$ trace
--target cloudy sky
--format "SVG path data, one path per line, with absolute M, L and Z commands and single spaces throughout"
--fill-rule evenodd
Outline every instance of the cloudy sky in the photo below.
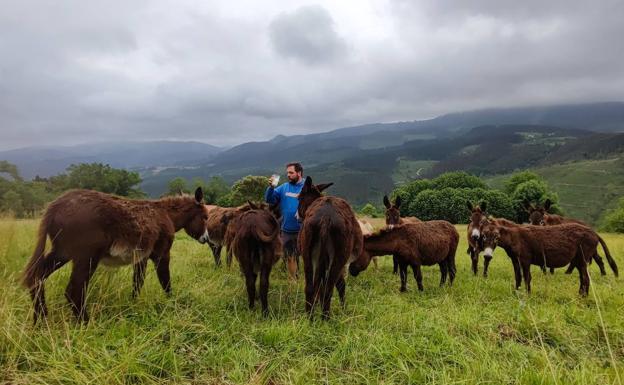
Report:
M 449 112 L 487 107 L 536 105 L 575 102 L 624 100 L 624 1 L 513 1 L 491 0 L 461 1 L 430 0 L 422 1 L 233 1 L 168 1 L 0 0 L 0 149 L 39 144 L 71 144 L 94 141 L 170 139 L 202 141 L 217 145 L 231 145 L 247 141 L 267 139 L 279 134 L 309 133 L 364 123 L 422 119 Z

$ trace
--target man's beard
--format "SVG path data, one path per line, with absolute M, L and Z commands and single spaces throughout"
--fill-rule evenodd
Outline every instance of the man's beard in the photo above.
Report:
M 289 179 L 288 177 L 289 183 L 294 184 L 298 183 L 300 179 L 297 175 L 295 178 L 297 179 L 292 180 L 289 176 Z

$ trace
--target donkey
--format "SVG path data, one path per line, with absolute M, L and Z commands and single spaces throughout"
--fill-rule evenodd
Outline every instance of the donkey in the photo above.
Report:
M 359 256 L 362 250 L 362 233 L 354 212 L 346 201 L 340 198 L 328 196 L 322 196 L 321 192 L 333 184 L 312 185 L 312 179 L 308 176 L 299 195 L 299 204 L 296 216 L 303 222 L 299 235 L 298 244 L 304 262 L 306 310 L 312 318 L 315 304 L 319 301 L 322 308 L 322 319 L 328 319 L 330 315 L 330 307 L 334 286 L 337 290 L 341 301 L 344 307 L 345 295 L 345 282 L 344 277 L 347 264 Z
M 257 275 L 260 274 L 259 292 L 263 315 L 268 316 L 268 297 L 269 277 L 273 266 L 278 259 L 281 246 L 279 235 L 280 231 L 280 226 L 277 219 L 266 205 L 259 205 L 249 202 L 249 210 L 242 213 L 231 221 L 227 235 L 228 239 L 233 235 L 231 242 L 231 249 L 238 261 L 242 272 L 245 277 L 249 304 L 249 308 L 253 309 L 255 300 Z M 236 231 L 229 231 L 235 226 Z
M 479 255 L 482 250 L 480 239 L 481 231 L 482 226 L 487 219 L 486 210 L 487 206 L 485 201 L 478 205 L 474 205 L 469 201 L 467 201 L 467 207 L 471 212 L 470 221 L 467 228 L 467 238 L 469 247 L 468 247 L 467 252 L 470 256 L 472 264 L 472 270 L 474 275 L 477 275 L 478 271 L 478 263 Z M 489 265 L 491 261 L 491 257 L 484 256 L 484 269 L 483 276 L 487 277 Z
M 589 227 L 591 227 L 584 222 L 576 219 L 564 217 L 559 215 L 547 213 L 552 203 L 550 199 L 546 199 L 543 206 L 536 206 L 527 201 L 524 202 L 525 208 L 529 214 L 529 222 L 533 225 L 538 225 L 547 226 L 568 223 L 575 223 Z M 606 275 L 606 271 L 603 260 L 597 253 L 594 256 L 594 260 L 600 269 L 601 275 Z M 599 241 L 605 253 L 609 253 L 607 246 L 603 239 L 599 235 Z M 571 274 L 575 267 L 571 264 L 565 272 L 567 274 Z M 610 265 L 616 277 L 618 273 L 617 265 Z M 550 269 L 551 274 L 554 273 L 554 268 Z
M 363 219 L 358 219 L 358 223 L 361 231 L 364 236 L 372 234 L 374 231 L 372 224 L 367 221 Z M 373 257 L 373 261 L 376 271 L 378 268 L 378 259 L 377 257 Z
M 208 227 L 207 227 L 210 238 L 209 245 L 213 254 L 215 262 L 215 266 L 221 266 L 221 252 L 224 245 L 224 239 L 228 221 L 228 215 L 232 215 L 239 209 L 235 207 L 227 208 L 215 206 L 211 206 L 208 215 Z M 231 266 L 232 257 L 231 252 L 228 247 L 226 256 L 226 260 L 228 268 Z
M 171 290 L 169 265 L 171 248 L 175 233 L 181 229 L 201 243 L 209 241 L 207 229 L 207 210 L 203 203 L 203 191 L 198 187 L 193 198 L 187 195 L 153 200 L 132 200 L 90 190 L 71 190 L 62 195 L 49 205 L 41 221 L 35 249 L 24 271 L 23 282 L 30 292 L 34 305 L 34 322 L 47 315 L 43 282 L 55 271 L 71 260 L 73 264 L 71 276 L 65 294 L 76 317 L 86 323 L 89 319 L 85 306 L 85 299 L 88 283 L 99 263 L 110 266 L 133 265 L 133 298 L 138 295 L 143 285 L 146 265 L 149 258 L 154 262 L 158 278 L 165 293 L 170 294 Z M 44 255 L 47 236 L 51 239 L 51 250 Z
M 505 250 L 512 262 L 514 269 L 517 290 L 520 286 L 523 275 L 527 292 L 530 293 L 531 287 L 531 280 L 530 265 L 554 267 L 562 267 L 572 263 L 579 271 L 579 278 L 580 282 L 579 293 L 583 296 L 587 295 L 590 283 L 587 268 L 587 264 L 597 251 L 598 237 L 596 233 L 588 227 L 573 223 L 550 226 L 536 226 L 532 225 L 507 227 L 488 222 L 482 229 L 482 240 L 485 255 L 492 256 L 495 248 L 499 245 Z M 606 258 L 611 259 L 610 255 Z
M 356 276 L 369 265 L 371 257 L 392 254 L 398 258 L 401 282 L 400 291 L 403 292 L 407 290 L 407 267 L 411 265 L 419 290 L 423 290 L 421 266 L 439 265 L 441 274 L 440 286 L 444 285 L 448 276 L 450 276 L 449 285 L 453 282 L 456 274 L 455 255 L 459 240 L 459 234 L 453 225 L 446 221 L 438 220 L 415 223 L 409 223 L 392 228 L 383 229 L 373 234 L 365 236 L 362 255 L 349 265 L 349 272 L 352 276 Z
M 384 195 L 383 202 L 386 208 L 385 217 L 386 224 L 389 228 L 406 223 L 411 223 L 422 222 L 416 217 L 401 217 L 400 214 L 401 199 L 400 196 L 396 196 L 394 204 L 391 203 L 387 195 Z M 393 274 L 397 274 L 398 270 L 398 263 L 397 258 L 393 255 Z

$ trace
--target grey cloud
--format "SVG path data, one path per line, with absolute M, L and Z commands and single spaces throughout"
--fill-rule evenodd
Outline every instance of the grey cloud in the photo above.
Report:
M 270 38 L 275 51 L 284 57 L 296 59 L 308 64 L 314 64 L 330 62 L 346 54 L 346 45 L 342 38 L 335 31 L 333 19 L 327 10 L 319 5 L 301 7 L 292 12 L 279 15 L 270 23 Z
M 624 2 L 604 2 L 500 2 L 394 1 L 379 5 L 383 18 L 361 22 L 359 9 L 344 13 L 329 4 L 288 8 L 269 1 L 239 17 L 237 8 L 226 13 L 218 3 L 191 4 L 165 1 L 135 2 L 112 1 L 102 5 L 82 1 L 42 2 L 16 0 L 3 6 L 0 25 L 0 149 L 43 143 L 66 144 L 99 140 L 173 139 L 200 140 L 217 145 L 230 145 L 249 140 L 267 139 L 277 134 L 298 134 L 379 121 L 412 120 L 465 109 L 591 101 L 624 100 L 624 52 L 619 41 L 624 32 Z M 383 36 L 363 33 L 368 29 L 382 28 Z

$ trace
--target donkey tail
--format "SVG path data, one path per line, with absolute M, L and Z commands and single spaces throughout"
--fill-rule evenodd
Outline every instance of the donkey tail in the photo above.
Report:
M 602 237 L 598 236 L 599 241 L 605 253 L 608 263 L 612 270 L 615 276 L 618 277 L 618 269 L 617 265 L 615 261 L 612 257 L 608 248 L 605 242 L 602 238 Z
M 23 285 L 29 289 L 35 286 L 40 276 L 41 270 L 41 266 L 44 262 L 45 255 L 44 255 L 50 220 L 50 216 L 46 213 L 42 219 L 39 226 L 37 241 L 34 251 L 24 270 L 22 280 Z

